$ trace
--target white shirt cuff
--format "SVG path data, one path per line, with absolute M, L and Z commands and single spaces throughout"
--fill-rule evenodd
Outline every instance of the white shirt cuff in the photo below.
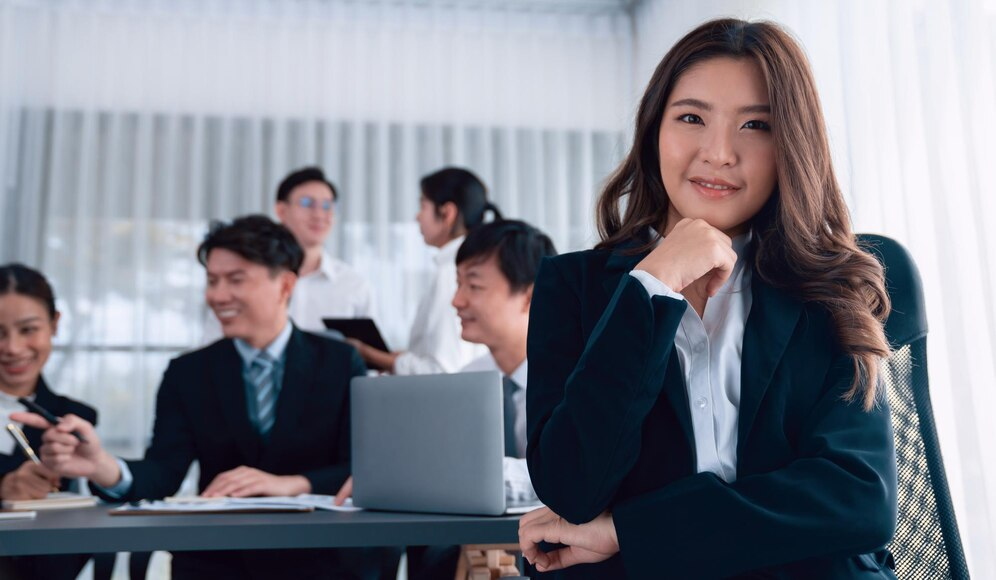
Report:
M 651 297 L 656 296 L 663 296 L 681 300 L 685 300 L 684 296 L 672 289 L 666 284 L 648 272 L 643 270 L 632 270 L 629 274 L 641 283 Z

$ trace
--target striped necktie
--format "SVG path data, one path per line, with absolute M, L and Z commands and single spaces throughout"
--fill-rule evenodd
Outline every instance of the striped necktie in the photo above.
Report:
M 274 423 L 275 417 L 275 411 L 276 395 L 273 378 L 274 372 L 274 361 L 265 351 L 259 353 L 252 363 L 249 370 L 249 380 L 255 388 L 256 395 L 257 427 L 262 435 L 267 435 Z
M 521 387 L 512 379 L 506 375 L 502 378 L 503 390 L 504 454 L 506 457 L 525 458 L 525 448 L 524 441 L 519 441 L 516 431 L 516 422 L 517 412 L 515 400 L 515 394 Z

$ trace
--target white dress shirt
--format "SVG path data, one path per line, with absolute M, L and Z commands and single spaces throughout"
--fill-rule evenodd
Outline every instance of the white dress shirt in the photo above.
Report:
M 464 341 L 461 337 L 461 323 L 452 302 L 456 289 L 456 254 L 464 239 L 460 237 L 445 244 L 434 258 L 436 271 L 428 290 L 421 298 L 411 330 L 408 349 L 395 360 L 394 371 L 398 375 L 412 375 L 457 372 L 471 361 L 487 352 L 486 347 Z
M 0 425 L 6 425 L 11 422 L 9 418 L 11 413 L 18 412 L 25 412 L 27 409 L 18 401 L 18 397 L 0 391 Z M 5 435 L 0 438 L 0 454 L 7 455 L 13 455 L 23 453 L 16 446 L 13 437 Z M 34 393 L 27 398 L 34 400 Z M 23 428 L 23 424 L 17 423 L 18 426 Z M 38 454 L 38 449 L 34 451 Z
M 322 333 L 326 330 L 322 318 L 374 318 L 374 307 L 372 291 L 367 281 L 355 270 L 343 261 L 334 258 L 326 252 L 322 251 L 318 269 L 298 278 L 289 304 L 288 311 L 290 318 L 298 328 L 309 332 Z M 212 311 L 208 309 L 205 321 L 203 345 L 211 343 L 223 337 L 220 324 Z
M 737 261 L 731 276 L 715 296 L 708 299 L 702 319 L 689 304 L 684 313 L 674 340 L 686 385 L 694 435 L 697 472 L 711 472 L 730 484 L 737 479 L 737 434 L 741 387 L 741 370 L 744 329 L 752 303 L 750 284 L 751 270 L 744 258 L 751 237 L 750 233 L 733 238 L 733 247 L 737 254 Z M 641 282 L 651 296 L 662 295 L 684 300 L 683 296 L 646 271 L 634 270 L 630 274 Z
M 526 459 L 522 459 L 511 457 L 503 457 L 503 469 L 505 493 L 507 503 L 511 505 L 520 505 L 539 502 L 531 482 Z M 510 409 L 506 408 L 504 413 L 514 413 L 515 434 L 517 441 L 522 443 L 518 446 L 524 449 L 526 437 L 526 396 L 528 365 L 528 358 L 509 376 L 520 388 L 513 394 L 514 408 Z M 460 372 L 495 371 L 501 371 L 490 352 L 488 352 L 464 367 Z

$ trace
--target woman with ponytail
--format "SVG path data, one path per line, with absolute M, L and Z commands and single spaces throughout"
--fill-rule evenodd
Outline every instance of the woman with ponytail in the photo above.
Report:
M 457 372 L 467 364 L 486 352 L 486 348 L 462 340 L 460 321 L 451 303 L 456 287 L 456 254 L 467 233 L 485 223 L 486 214 L 491 213 L 494 221 L 502 218 L 498 208 L 487 200 L 487 189 L 478 177 L 466 169 L 447 167 L 422 178 L 420 208 L 416 218 L 425 243 L 440 250 L 435 258 L 436 270 L 429 288 L 420 300 L 411 331 L 408 350 L 403 352 L 385 352 L 357 341 L 351 341 L 369 365 L 403 375 Z
M 798 44 L 776 24 L 725 19 L 704 23 L 680 40 L 661 61 L 648 85 L 638 110 L 632 150 L 603 190 L 597 210 L 602 242 L 593 250 L 546 259 L 535 283 L 529 332 L 528 461 L 532 483 L 544 507 L 520 521 L 520 544 L 543 578 L 895 578 L 887 546 L 896 528 L 896 468 L 890 415 L 877 367 L 889 351 L 882 324 L 890 309 L 881 266 L 856 241 L 833 169 L 823 115 L 808 62 Z

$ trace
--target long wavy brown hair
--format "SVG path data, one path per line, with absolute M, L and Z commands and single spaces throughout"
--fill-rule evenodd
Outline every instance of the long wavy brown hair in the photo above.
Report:
M 842 350 L 853 357 L 855 376 L 845 400 L 861 400 L 866 411 L 872 409 L 876 403 L 879 362 L 891 353 L 882 326 L 891 308 L 880 263 L 858 246 L 850 225 L 850 216 L 832 167 L 830 150 L 821 106 L 807 58 L 797 42 L 775 23 L 720 19 L 706 22 L 687 34 L 667 53 L 654 72 L 639 106 L 632 149 L 607 183 L 597 203 L 597 219 L 601 240 L 597 248 L 612 248 L 633 240 L 645 242 L 634 252 L 647 251 L 658 241 L 649 237 L 650 226 L 658 232 L 666 232 L 669 201 L 660 170 L 658 139 L 665 105 L 679 77 L 693 65 L 715 57 L 752 58 L 764 74 L 771 107 L 772 130 L 776 145 L 777 185 L 769 201 L 751 221 L 754 238 L 754 270 L 767 284 L 786 290 L 803 301 L 820 303 L 830 312 Z M 620 208 L 625 197 L 625 211 Z

